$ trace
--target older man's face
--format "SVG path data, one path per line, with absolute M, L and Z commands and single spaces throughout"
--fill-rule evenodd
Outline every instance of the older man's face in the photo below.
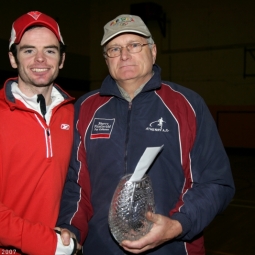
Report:
M 125 47 L 123 48 L 120 56 L 113 58 L 106 57 L 106 61 L 110 74 L 117 82 L 121 86 L 129 84 L 137 84 L 141 85 L 145 83 L 150 79 L 152 72 L 152 67 L 155 62 L 156 56 L 156 45 L 154 44 L 150 49 L 149 45 L 143 46 L 142 51 L 138 53 L 129 53 Z M 106 50 L 111 47 L 118 46 L 126 46 L 127 44 L 135 42 L 139 43 L 144 44 L 148 43 L 146 39 L 136 34 L 121 34 L 110 41 L 106 46 Z

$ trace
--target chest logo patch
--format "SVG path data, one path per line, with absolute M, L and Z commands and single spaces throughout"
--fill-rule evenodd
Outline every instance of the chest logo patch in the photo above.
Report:
M 91 134 L 90 138 L 93 139 L 101 139 L 99 138 L 109 139 L 111 135 L 111 131 L 112 132 L 115 120 L 116 119 L 108 119 L 100 118 L 96 118 L 93 120 L 92 131 L 91 129 Z
M 165 128 L 164 127 L 166 122 L 164 121 L 162 117 L 160 119 L 155 121 L 151 122 L 147 128 L 146 129 L 146 130 L 156 132 L 169 132 L 169 129 Z
M 70 125 L 68 124 L 61 124 L 61 129 L 65 130 L 69 130 L 70 129 Z

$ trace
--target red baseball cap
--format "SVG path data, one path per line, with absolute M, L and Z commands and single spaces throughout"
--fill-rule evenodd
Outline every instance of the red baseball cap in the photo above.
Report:
M 40 25 L 45 27 L 51 30 L 56 36 L 58 40 L 64 44 L 63 38 L 62 38 L 58 24 L 53 18 L 38 11 L 32 11 L 23 15 L 16 20 L 14 22 L 12 26 L 11 36 L 9 46 L 9 50 L 11 46 L 11 45 L 15 43 L 19 43 L 25 31 L 28 27 L 36 25 Z

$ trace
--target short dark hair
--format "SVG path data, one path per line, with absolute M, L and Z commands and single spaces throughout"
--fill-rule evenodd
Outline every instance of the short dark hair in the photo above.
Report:
M 15 61 L 18 65 L 19 62 L 17 56 L 17 45 L 19 44 L 15 44 L 15 43 L 11 45 L 9 52 L 11 52 L 13 55 L 15 59 Z M 66 51 L 66 45 L 65 45 L 60 41 L 59 40 L 60 48 L 60 59 L 59 64 L 61 64 L 62 63 L 63 55 Z M 45 26 L 35 25 L 37 26 L 32 26 L 27 28 L 24 32 L 25 33 L 27 31 L 37 27 L 43 27 Z

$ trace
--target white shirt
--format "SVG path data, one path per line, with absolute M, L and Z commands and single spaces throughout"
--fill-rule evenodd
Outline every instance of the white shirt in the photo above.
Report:
M 19 88 L 17 83 L 15 82 L 13 82 L 11 86 L 12 88 L 11 90 L 15 98 L 19 100 L 23 103 L 24 103 L 27 108 L 32 109 L 36 111 L 41 115 L 43 116 L 41 112 L 40 105 L 39 101 L 38 103 L 37 100 L 37 94 L 36 94 L 31 97 L 26 96 Z M 46 106 L 46 110 L 47 110 L 45 117 L 46 123 L 49 124 L 52 113 L 52 109 L 63 101 L 65 100 L 58 90 L 54 87 L 53 88 L 51 94 L 51 104 L 48 106 Z

